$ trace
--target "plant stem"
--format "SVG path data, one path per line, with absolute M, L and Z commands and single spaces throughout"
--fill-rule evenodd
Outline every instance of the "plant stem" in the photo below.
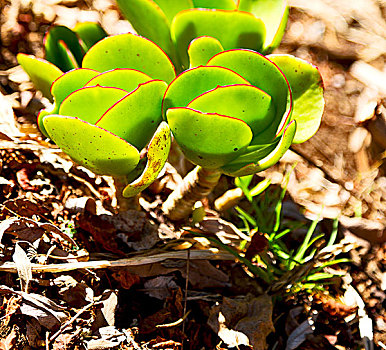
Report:
M 119 212 L 123 212 L 131 209 L 134 210 L 139 210 L 140 206 L 139 208 L 138 196 L 131 197 L 129 198 L 125 197 L 124 198 L 122 194 L 123 190 L 127 185 L 127 181 L 126 177 L 122 176 L 123 177 L 114 177 L 114 182 L 116 193 L 117 203 Z
M 192 213 L 194 204 L 198 201 L 210 194 L 218 182 L 221 175 L 221 172 L 217 169 L 206 169 L 199 166 L 196 166 L 183 180 L 169 196 L 162 206 L 162 210 L 168 218 L 174 221 L 180 220 L 186 218 Z

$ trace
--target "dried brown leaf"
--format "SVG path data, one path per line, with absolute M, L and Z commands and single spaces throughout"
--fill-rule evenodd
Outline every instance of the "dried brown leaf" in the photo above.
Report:
M 43 217 L 49 213 L 49 209 L 42 203 L 38 203 L 27 198 L 19 197 L 20 198 L 12 199 L 8 200 L 3 203 L 3 206 L 0 211 L 0 218 L 5 217 L 9 215 L 10 211 L 24 217 L 32 218 L 33 215 Z
M 13 256 L 13 260 L 17 266 L 18 274 L 20 281 L 21 290 L 27 293 L 28 293 L 29 284 L 32 278 L 32 274 L 31 263 L 25 251 L 21 247 L 19 243 L 16 243 L 14 252 Z
M 62 296 L 63 300 L 73 307 L 79 308 L 83 307 L 87 305 L 93 301 L 94 293 L 92 289 L 84 283 L 76 281 L 73 277 L 67 275 L 63 275 L 58 277 L 53 280 L 53 284 L 59 288 L 58 293 Z
M 344 216 L 340 216 L 339 220 L 342 225 L 351 232 L 359 237 L 364 239 L 374 244 L 377 243 L 381 243 L 386 241 L 386 227 L 384 223 L 357 217 L 358 218 L 353 218 Z
M 1 339 L 0 340 L 0 350 L 10 350 L 14 349 L 14 344 L 15 346 L 17 338 L 17 334 L 14 326 L 11 331 L 5 338 Z
M 118 299 L 117 292 L 110 290 L 106 290 L 97 300 L 102 302 L 102 307 L 96 311 L 95 321 L 93 325 L 93 329 L 99 329 L 106 326 L 115 326 L 115 314 L 118 303 Z
M 20 306 L 20 310 L 22 314 L 33 317 L 44 327 L 50 330 L 57 328 L 68 316 L 63 312 L 63 308 L 59 306 L 48 298 L 44 296 L 32 293 L 28 294 L 24 292 L 15 291 L 7 286 L 1 285 L 0 288 L 0 294 L 10 294 L 17 295 L 22 297 L 22 301 Z
M 232 299 L 224 297 L 221 305 L 216 306 L 211 310 L 208 322 L 210 326 L 219 336 L 225 343 L 233 347 L 242 345 L 251 346 L 255 350 L 262 350 L 267 349 L 266 337 L 274 330 L 272 319 L 272 299 L 267 295 L 262 295 L 256 298 L 248 298 Z

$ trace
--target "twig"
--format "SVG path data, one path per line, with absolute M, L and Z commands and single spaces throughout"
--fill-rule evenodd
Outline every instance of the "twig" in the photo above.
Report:
M 166 324 L 156 325 L 156 328 L 168 328 L 173 327 L 179 325 L 182 321 L 183 323 L 189 314 L 190 314 L 191 310 L 190 310 L 186 313 L 184 313 L 183 317 L 179 318 L 177 321 L 170 323 Z M 184 323 L 183 324 L 184 326 Z
M 184 299 L 183 316 L 182 333 L 186 332 L 185 331 L 185 320 L 187 315 L 186 311 L 187 307 L 188 286 L 189 279 L 190 261 L 190 249 L 188 249 L 187 252 L 187 256 L 186 275 L 185 288 Z
M 70 320 L 63 324 L 60 328 L 54 335 L 50 337 L 49 341 L 51 342 L 57 338 L 66 328 L 70 325 L 84 312 L 91 307 L 103 303 L 103 301 L 95 302 L 94 301 L 84 307 L 75 314 Z
M 113 268 L 133 266 L 138 266 L 160 262 L 169 259 L 187 259 L 186 251 L 182 250 L 178 251 L 168 252 L 145 256 L 137 256 L 129 258 L 110 261 L 108 260 L 91 261 L 83 262 L 75 262 L 59 264 L 50 264 L 46 265 L 36 264 L 31 264 L 32 272 L 35 273 L 56 273 L 76 270 L 81 269 L 89 269 L 91 270 L 96 269 Z M 228 252 L 220 251 L 215 252 L 209 249 L 207 250 L 192 250 L 190 253 L 190 259 L 199 260 L 234 260 L 234 256 Z M 16 265 L 12 262 L 7 262 L 0 265 L 0 272 L 4 272 L 17 273 Z

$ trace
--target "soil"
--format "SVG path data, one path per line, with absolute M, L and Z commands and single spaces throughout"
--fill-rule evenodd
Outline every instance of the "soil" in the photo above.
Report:
M 264 195 L 267 201 L 276 199 L 288 175 L 287 193 L 283 200 L 282 224 L 291 227 L 300 222 L 304 227 L 292 229 L 283 241 L 287 248 L 297 250 L 313 220 L 320 220 L 315 233 L 325 233 L 324 242 L 320 241 L 312 258 L 269 283 L 255 275 L 252 269 L 261 263 L 251 258 L 258 254 L 272 260 L 265 236 L 256 231 L 246 245 L 242 221 L 233 207 L 220 211 L 215 200 L 234 187 L 234 179 L 223 177 L 213 193 L 195 213 L 206 212 L 206 218 L 198 223 L 193 219 L 176 224 L 166 220 L 159 208 L 180 178 L 192 166 L 181 160 L 178 150 L 164 176 L 141 194 L 141 211 L 118 212 L 112 178 L 94 174 L 70 161 L 68 157 L 42 136 L 36 126 L 36 113 L 50 103 L 33 85 L 17 63 L 16 54 L 22 52 L 44 57 L 43 36 L 52 23 L 72 27 L 79 21 L 98 21 L 110 35 L 133 30 L 121 15 L 113 0 L 35 0 L 1 1 L 0 98 L 0 349 L 318 349 L 386 349 L 385 291 L 386 287 L 385 251 L 386 247 L 386 177 L 385 154 L 386 124 L 385 56 L 386 50 L 386 4 L 382 0 L 330 1 L 292 0 L 287 31 L 276 53 L 289 53 L 315 64 L 323 76 L 326 106 L 320 129 L 308 142 L 292 147 L 275 167 L 261 173 L 252 180 L 254 185 L 266 177 L 273 183 Z M 309 289 L 296 285 L 298 279 L 332 257 L 348 260 L 323 269 L 336 276 Z M 328 254 L 323 248 L 331 235 L 335 217 L 339 223 L 336 243 Z M 236 204 L 248 211 L 251 204 L 244 198 L 239 198 Z M 245 262 L 244 256 L 251 259 L 252 267 Z M 271 216 L 272 204 L 264 214 Z M 240 254 L 236 260 L 229 250 Z

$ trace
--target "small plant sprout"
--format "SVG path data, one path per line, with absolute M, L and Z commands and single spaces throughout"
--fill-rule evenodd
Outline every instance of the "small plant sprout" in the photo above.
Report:
M 52 26 L 48 31 L 44 39 L 45 59 L 41 59 L 34 56 L 21 53 L 17 55 L 18 62 L 27 73 L 37 89 L 42 91 L 43 95 L 52 101 L 53 97 L 50 91 L 50 87 L 55 80 L 65 72 L 81 66 L 83 57 L 88 50 L 96 43 L 107 36 L 107 34 L 102 27 L 95 23 L 87 22 L 79 23 L 72 30 L 64 26 Z
M 175 0 L 171 1 L 159 0 L 116 0 L 122 12 L 131 23 L 138 33 L 147 37 L 159 45 L 171 58 L 180 71 L 188 67 L 188 60 L 187 49 L 191 40 L 201 36 L 210 36 L 219 40 L 224 49 L 249 48 L 265 54 L 269 53 L 278 46 L 284 33 L 288 17 L 288 7 L 287 0 L 218 0 L 214 1 L 202 0 Z
M 194 40 L 189 47 L 190 62 L 198 65 L 183 72 L 172 81 L 165 93 L 163 104 L 163 113 L 171 129 L 175 139 L 187 159 L 197 166 L 170 196 L 163 206 L 164 212 L 173 220 L 181 219 L 189 215 L 195 202 L 210 193 L 222 174 L 236 177 L 254 174 L 275 165 L 293 143 L 301 143 L 309 139 L 319 127 L 324 107 L 322 79 L 317 68 L 302 60 L 289 55 L 271 55 L 266 57 L 252 50 L 238 49 L 223 51 L 220 43 L 214 38 L 202 37 Z M 207 56 L 215 46 L 220 51 L 212 57 Z M 197 49 L 199 47 L 209 50 Z
M 82 68 L 74 69 L 60 76 L 53 84 L 51 90 L 55 102 L 51 110 L 42 110 L 38 117 L 38 124 L 42 133 L 51 139 L 77 163 L 86 167 L 98 174 L 111 175 L 116 179 L 117 190 L 125 197 L 132 197 L 152 183 L 163 168 L 169 152 L 171 140 L 170 130 L 166 122 L 162 121 L 161 109 L 163 96 L 169 83 L 175 76 L 174 68 L 166 54 L 156 45 L 149 40 L 133 34 L 123 34 L 106 38 L 98 42 L 87 52 L 82 61 Z M 140 151 L 147 147 L 146 156 Z
M 331 249 L 335 243 L 338 230 L 338 219 L 334 220 L 332 231 L 326 244 L 324 233 L 317 234 L 318 218 L 306 228 L 304 221 L 290 220 L 282 220 L 282 212 L 283 204 L 290 174 L 286 174 L 283 190 L 279 187 L 268 187 L 267 178 L 254 187 L 250 188 L 252 176 L 236 178 L 235 182 L 237 186 L 241 188 L 250 205 L 247 211 L 236 205 L 235 209 L 244 226 L 241 230 L 249 237 L 249 241 L 243 243 L 241 249 L 245 254 L 240 260 L 247 265 L 251 272 L 264 279 L 270 286 L 271 292 L 277 292 L 283 289 L 288 293 L 295 293 L 301 290 L 311 291 L 323 289 L 324 285 L 331 283 L 331 279 L 341 274 L 337 272 L 329 273 L 322 271 L 327 267 L 349 261 L 344 258 L 338 259 L 334 258 L 341 252 L 338 248 L 332 254 Z M 285 243 L 285 237 L 295 230 L 300 228 L 306 229 L 305 235 L 299 246 L 291 249 Z

